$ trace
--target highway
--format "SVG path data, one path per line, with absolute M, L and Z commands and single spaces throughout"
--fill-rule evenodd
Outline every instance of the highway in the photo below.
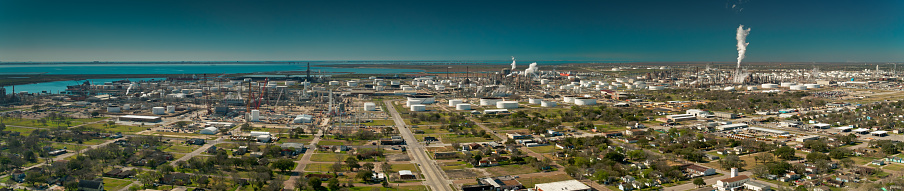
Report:
M 451 182 L 444 175 L 438 166 L 427 154 L 425 146 L 421 145 L 410 130 L 404 126 L 406 126 L 400 115 L 394 107 L 390 100 L 384 100 L 385 104 L 393 119 L 398 130 L 408 146 L 408 151 L 411 156 L 413 161 L 418 164 L 423 176 L 424 176 L 425 180 L 424 184 L 431 188 L 432 191 L 453 191 L 450 186 Z

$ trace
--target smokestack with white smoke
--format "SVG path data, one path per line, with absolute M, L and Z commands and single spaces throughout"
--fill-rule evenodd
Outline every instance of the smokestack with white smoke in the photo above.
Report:
M 737 61 L 737 67 L 739 70 L 741 61 L 745 58 L 747 47 L 749 43 L 746 42 L 746 38 L 749 33 L 750 29 L 751 28 L 749 28 L 745 30 L 743 25 L 740 25 L 737 31 L 736 37 L 737 43 L 738 56 Z
M 133 86 L 133 83 L 130 83 L 128 89 L 127 87 L 126 95 L 128 95 Z
M 523 75 L 528 75 L 533 74 L 537 72 L 538 72 L 537 64 L 536 62 L 529 64 L 529 68 L 525 69 L 525 71 Z
M 516 61 L 514 57 L 512 55 L 512 59 L 513 61 L 511 65 L 512 66 L 511 70 L 514 71 L 516 68 Z

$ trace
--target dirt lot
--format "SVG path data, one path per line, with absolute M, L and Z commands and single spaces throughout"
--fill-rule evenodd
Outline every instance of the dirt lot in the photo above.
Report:
M 387 155 L 386 158 L 389 161 L 410 161 L 410 157 L 406 154 L 393 154 L 391 155 Z
M 452 179 L 471 179 L 476 178 L 481 176 L 476 172 L 470 169 L 460 169 L 458 170 L 445 170 L 446 174 Z

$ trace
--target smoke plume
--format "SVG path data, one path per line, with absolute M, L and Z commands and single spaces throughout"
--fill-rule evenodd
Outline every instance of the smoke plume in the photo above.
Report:
M 511 65 L 512 66 L 511 71 L 512 69 L 513 73 L 516 68 L 516 61 L 514 57 L 512 55 L 512 59 L 513 61 Z
M 130 83 L 128 89 L 127 87 L 126 95 L 128 95 L 133 86 L 133 83 Z
M 538 72 L 537 63 L 535 62 L 533 63 L 531 63 L 527 69 L 525 69 L 524 75 L 528 75 L 533 74 L 537 72 Z
M 743 59 L 745 58 L 746 51 L 749 43 L 746 42 L 746 38 L 749 33 L 750 29 L 751 28 L 749 28 L 745 30 L 743 25 L 740 25 L 738 29 L 737 28 L 737 33 L 736 37 L 737 43 L 738 56 L 737 61 L 737 68 L 740 68 L 740 64 Z

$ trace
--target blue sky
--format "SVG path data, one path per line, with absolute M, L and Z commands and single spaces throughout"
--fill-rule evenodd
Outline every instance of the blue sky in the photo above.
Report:
M 525 60 L 663 61 L 734 62 L 737 57 L 735 31 L 740 23 L 751 29 L 746 61 L 756 62 L 781 61 L 808 62 L 904 62 L 904 1 L 888 0 L 864 1 L 763 0 L 659 1 L 400 1 L 94 1 L 0 0 L 0 61 L 233 61 L 290 60 L 505 60 L 512 56 Z

